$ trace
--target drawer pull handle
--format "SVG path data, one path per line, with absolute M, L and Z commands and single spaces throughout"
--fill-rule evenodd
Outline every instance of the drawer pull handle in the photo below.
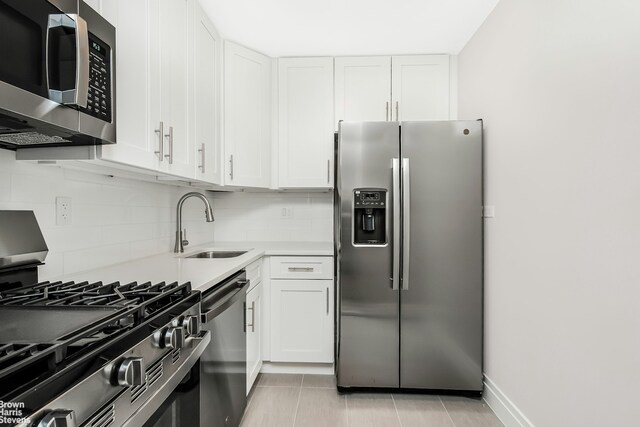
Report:
M 313 272 L 315 268 L 311 267 L 290 267 L 287 269 L 291 272 Z

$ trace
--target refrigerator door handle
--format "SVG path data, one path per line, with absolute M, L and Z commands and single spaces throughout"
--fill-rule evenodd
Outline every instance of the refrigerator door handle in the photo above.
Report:
M 401 220 L 400 197 L 401 192 L 400 181 L 400 163 L 398 158 L 392 158 L 393 189 L 392 193 L 393 211 L 393 226 L 392 230 L 393 236 L 393 250 L 392 281 L 392 290 L 399 290 L 400 276 L 400 249 L 401 239 L 400 230 Z
M 403 237 L 402 248 L 403 259 L 402 266 L 402 290 L 408 290 L 410 282 L 410 218 L 411 202 L 410 169 L 409 158 L 402 158 L 402 198 L 403 202 L 402 213 L 402 239 Z

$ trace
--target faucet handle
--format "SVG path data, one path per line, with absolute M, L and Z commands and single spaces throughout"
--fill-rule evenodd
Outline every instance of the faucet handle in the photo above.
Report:
M 189 241 L 186 238 L 186 229 L 184 229 L 182 233 L 182 245 L 185 246 L 189 245 Z

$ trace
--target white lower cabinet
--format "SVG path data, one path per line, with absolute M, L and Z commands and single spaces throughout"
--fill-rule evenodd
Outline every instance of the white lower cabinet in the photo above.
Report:
M 271 280 L 271 362 L 333 363 L 333 280 L 318 280 L 290 279 L 288 280 Z
M 262 288 L 262 282 L 251 288 L 247 294 L 246 305 L 246 318 L 247 370 L 247 385 L 246 392 L 248 394 L 259 373 L 262 366 L 262 324 L 261 320 L 262 314 Z

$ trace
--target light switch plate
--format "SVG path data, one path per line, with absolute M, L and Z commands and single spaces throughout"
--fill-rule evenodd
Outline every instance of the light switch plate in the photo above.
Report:
M 72 199 L 69 197 L 56 197 L 56 225 L 61 226 L 71 225 L 72 221 Z

